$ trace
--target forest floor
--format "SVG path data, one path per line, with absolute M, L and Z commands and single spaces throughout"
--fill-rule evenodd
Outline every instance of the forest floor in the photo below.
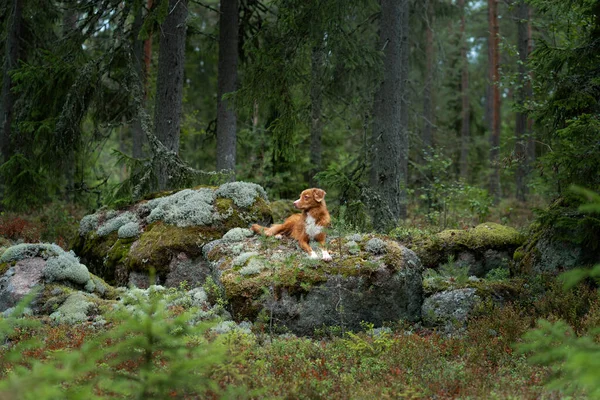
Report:
M 565 398 L 563 393 L 549 389 L 545 384 L 553 373 L 552 369 L 531 363 L 527 356 L 519 347 L 524 333 L 535 327 L 537 319 L 564 320 L 579 334 L 600 321 L 600 301 L 595 291 L 583 285 L 567 293 L 556 282 L 547 282 L 545 294 L 535 299 L 494 308 L 470 320 L 466 327 L 453 337 L 402 321 L 381 329 L 365 324 L 363 332 L 344 332 L 338 327 L 329 327 L 317 330 L 312 338 L 304 338 L 278 332 L 277 328 L 257 321 L 249 331 L 235 330 L 223 335 L 216 335 L 210 328 L 203 333 L 202 345 L 210 347 L 217 340 L 226 347 L 218 363 L 189 379 L 203 378 L 210 382 L 201 393 L 172 388 L 170 398 L 195 398 L 360 399 L 370 398 L 383 399 L 554 399 Z M 52 324 L 45 316 L 37 326 L 12 327 L 4 339 L 5 345 L 0 347 L 0 384 L 19 365 L 24 366 L 52 361 L 57 354 L 81 351 L 86 342 L 100 340 L 110 359 L 111 343 L 118 340 L 119 328 L 131 322 L 112 318 L 106 325 L 100 327 L 90 322 L 73 326 Z M 83 213 L 63 205 L 59 208 L 41 210 L 34 216 L 4 215 L 0 219 L 0 234 L 13 240 L 62 242 L 65 246 Z M 524 207 L 507 206 L 493 210 L 490 216 L 502 223 L 511 222 L 523 228 L 530 220 L 533 214 Z M 144 361 L 142 356 L 111 366 L 113 373 L 141 376 Z M 18 362 L 6 356 L 19 344 L 33 339 L 37 344 L 20 352 Z M 162 350 L 152 355 L 157 371 L 169 371 L 169 362 L 161 362 Z M 167 318 L 176 318 L 184 312 L 180 307 L 167 309 Z M 111 398 L 110 391 L 100 391 L 96 393 Z M 190 339 L 186 345 L 198 344 L 198 339 Z M 78 380 L 67 385 L 79 385 Z M 576 398 L 586 398 L 580 392 Z

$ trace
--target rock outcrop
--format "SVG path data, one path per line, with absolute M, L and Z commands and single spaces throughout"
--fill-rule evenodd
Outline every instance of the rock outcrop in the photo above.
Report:
M 202 246 L 220 237 L 233 227 L 246 227 L 252 223 L 269 224 L 272 218 L 265 191 L 259 185 L 234 181 L 215 188 L 204 187 L 160 194 L 152 199 L 142 201 L 120 210 L 102 210 L 83 218 L 80 224 L 79 235 L 74 250 L 93 273 L 97 274 L 113 285 L 127 285 L 132 283 L 142 287 L 150 284 L 148 277 L 153 269 L 159 281 L 169 286 L 176 286 L 184 281 L 193 286 L 201 284 L 209 272 L 208 264 L 200 257 Z
M 417 254 L 426 268 L 436 269 L 451 258 L 459 265 L 469 267 L 469 274 L 479 277 L 485 276 L 490 270 L 502 267 L 508 268 L 509 264 L 512 260 L 514 251 L 524 243 L 524 238 L 516 229 L 493 223 L 483 223 L 473 228 L 464 230 L 446 230 L 436 234 L 418 237 L 414 238 L 407 246 Z
M 81 322 L 96 311 L 103 299 L 111 299 L 116 297 L 115 290 L 98 277 L 90 273 L 85 265 L 81 264 L 74 253 L 65 251 L 55 244 L 40 243 L 36 244 L 20 244 L 7 248 L 0 257 L 0 312 L 8 312 L 20 301 L 34 290 L 38 291 L 30 303 L 31 311 L 35 314 L 54 314 L 50 317 L 56 321 L 72 323 Z
M 348 329 L 359 329 L 362 321 L 380 325 L 384 322 L 401 320 L 418 321 L 420 317 L 423 294 L 422 287 L 421 264 L 415 253 L 390 239 L 363 235 L 333 239 L 328 245 L 334 261 L 328 264 L 320 260 L 309 260 L 292 240 L 263 237 L 246 238 L 240 235 L 239 240 L 231 241 L 220 240 L 205 246 L 205 254 L 211 264 L 229 302 L 235 320 L 254 320 L 261 315 L 269 320 L 275 326 L 284 327 L 294 333 L 304 335 L 314 333 L 315 328 L 326 326 L 343 326 Z

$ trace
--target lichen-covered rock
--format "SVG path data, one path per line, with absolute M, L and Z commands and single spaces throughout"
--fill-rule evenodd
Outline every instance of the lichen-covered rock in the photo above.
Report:
M 128 277 L 133 273 L 149 275 L 150 271 L 154 270 L 159 281 L 171 285 L 177 285 L 185 280 L 192 284 L 201 283 L 203 267 L 198 268 L 203 246 L 229 232 L 225 240 L 235 242 L 251 233 L 246 229 L 231 230 L 235 228 L 247 228 L 251 223 L 269 224 L 272 218 L 265 191 L 255 183 L 231 182 L 218 188 L 204 187 L 160 194 L 149 200 L 144 200 L 121 210 L 101 210 L 94 214 L 83 218 L 80 225 L 79 237 L 73 248 L 90 270 L 115 285 L 127 285 L 132 280 Z M 145 280 L 138 276 L 135 281 Z M 198 272 L 198 279 L 192 277 Z
M 223 241 L 230 242 L 239 242 L 246 238 L 250 237 L 254 234 L 253 233 L 250 229 L 242 228 L 234 228 L 225 233 L 225 234 L 222 238 Z
M 36 287 L 38 291 L 37 298 L 33 300 L 32 307 L 35 313 L 42 312 L 45 308 L 48 298 L 57 296 L 52 294 L 52 290 L 63 292 L 77 290 L 89 292 L 101 297 L 110 298 L 114 290 L 101 279 L 89 273 L 87 269 L 72 252 L 67 252 L 55 244 L 38 243 L 40 244 L 22 244 L 10 247 L 0 257 L 0 264 L 5 272 L 0 277 L 0 312 L 14 306 Z M 60 305 L 67 297 L 62 297 L 59 302 L 58 298 L 52 304 Z M 65 290 L 59 289 L 64 286 Z
M 314 333 L 314 329 L 326 325 L 344 326 L 349 329 L 360 329 L 362 320 L 379 325 L 386 321 L 408 320 L 413 321 L 419 320 L 422 301 L 422 289 L 421 264 L 414 252 L 385 237 L 376 238 L 384 245 L 374 254 L 366 249 L 370 237 L 366 236 L 360 243 L 355 243 L 350 247 L 357 252 L 351 253 L 345 239 L 332 239 L 328 246 L 334 260 L 330 263 L 309 259 L 292 240 L 260 237 L 244 239 L 242 253 L 236 254 L 232 244 L 221 241 L 215 245 L 211 244 L 207 256 L 215 271 L 215 279 L 222 287 L 237 321 L 254 320 L 260 313 L 271 319 L 274 325 L 285 327 L 296 334 L 309 335 Z
M 600 247 L 595 243 L 578 243 L 566 240 L 563 236 L 558 235 L 552 228 L 546 228 L 532 233 L 525 245 L 517 249 L 514 254 L 515 268 L 515 272 L 521 274 L 537 274 L 544 273 L 555 274 L 578 267 L 590 266 L 600 262 Z
M 88 317 L 93 309 L 95 308 L 93 303 L 88 296 L 81 292 L 75 292 L 68 296 L 64 303 L 54 312 L 50 315 L 50 319 L 56 323 L 73 324 L 80 323 L 88 320 Z
M 498 267 L 499 263 L 509 264 L 510 257 L 517 248 L 523 244 L 525 238 L 514 228 L 504 226 L 494 223 L 484 223 L 470 229 L 462 230 L 446 230 L 434 235 L 424 235 L 413 238 L 413 240 L 405 245 L 416 252 L 425 267 L 435 269 L 447 262 L 449 258 L 454 258 L 460 265 L 469 265 L 471 275 L 482 277 L 490 270 Z
M 600 224 L 597 215 L 585 213 L 578 209 L 579 203 L 570 198 L 559 198 L 546 209 L 539 211 L 537 220 L 532 224 L 525 243 L 514 252 L 514 272 L 520 274 L 556 274 L 577 267 L 589 267 L 600 263 Z
M 423 323 L 427 326 L 435 327 L 433 326 L 443 327 L 448 330 L 455 327 L 463 326 L 474 306 L 482 299 L 476 294 L 477 290 L 473 288 L 464 288 L 437 293 L 425 299 L 422 308 Z

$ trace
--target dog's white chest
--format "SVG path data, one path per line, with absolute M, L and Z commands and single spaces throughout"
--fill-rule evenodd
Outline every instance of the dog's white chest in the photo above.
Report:
M 310 215 L 307 215 L 305 222 L 305 227 L 307 235 L 312 239 L 313 239 L 322 232 L 323 228 L 323 227 L 317 224 L 315 218 Z

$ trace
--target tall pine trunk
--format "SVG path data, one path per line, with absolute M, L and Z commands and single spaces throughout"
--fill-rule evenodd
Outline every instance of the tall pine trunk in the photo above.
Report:
M 168 14 L 161 26 L 159 45 L 159 54 L 154 125 L 157 137 L 168 150 L 177 154 L 179 149 L 184 76 L 184 67 L 186 34 L 187 0 L 169 0 Z M 169 187 L 170 178 L 169 173 L 164 163 L 159 163 L 157 174 L 159 190 L 163 190 Z
M 423 94 L 424 103 L 423 104 L 423 129 L 422 138 L 424 151 L 430 154 L 433 148 L 434 114 L 434 104 L 432 88 L 434 76 L 434 38 L 433 25 L 435 16 L 433 10 L 433 2 L 429 1 L 427 12 L 426 29 L 426 47 L 425 51 L 426 59 L 425 82 Z
M 376 229 L 382 230 L 396 223 L 406 217 L 406 193 L 409 144 L 408 137 L 408 107 L 406 103 L 408 70 L 409 36 L 409 0 L 382 0 L 381 8 L 380 44 L 384 54 L 383 80 L 375 95 L 372 145 L 371 186 L 382 200 L 382 207 L 374 211 L 373 220 Z
M 150 42 L 151 46 L 151 35 L 147 40 L 142 40 L 138 38 L 143 22 L 143 7 L 140 6 L 136 11 L 132 28 L 133 42 L 133 56 L 136 73 L 141 81 L 141 86 L 144 90 L 144 97 L 142 100 L 142 106 L 146 106 L 147 89 L 150 55 L 147 56 L 147 51 L 151 51 L 151 47 L 147 47 L 145 43 Z M 137 118 L 133 121 L 132 128 L 132 156 L 139 159 L 144 156 L 143 148 L 145 136 L 139 118 Z M 148 6 L 151 7 L 152 1 L 148 0 Z
M 529 134 L 527 141 L 527 149 L 528 171 L 531 172 L 534 163 L 536 159 L 536 145 L 535 134 L 533 130 L 533 124 L 534 122 L 532 118 L 527 118 L 527 131 Z M 527 43 L 528 41 L 527 52 L 529 56 L 533 51 L 533 47 L 532 24 L 531 25 L 532 17 L 532 9 L 528 6 L 528 19 L 529 23 L 527 25 Z M 533 72 L 529 71 L 530 82 L 526 89 L 526 94 L 527 98 L 533 98 L 533 91 L 531 83 L 533 80 Z
M 323 131 L 322 110 L 322 82 L 321 77 L 324 54 L 322 48 L 318 47 L 313 47 L 311 55 L 311 75 L 310 98 L 311 102 L 310 151 L 310 157 L 311 167 L 309 180 L 311 186 L 317 186 L 317 182 L 314 178 L 315 174 L 321 171 L 322 163 L 322 135 Z
M 498 0 L 488 0 L 489 34 L 490 55 L 489 66 L 489 71 L 491 98 L 491 123 L 490 146 L 490 165 L 491 169 L 490 182 L 490 193 L 496 202 L 500 199 L 500 194 L 499 154 L 500 138 L 500 129 L 501 125 L 500 116 L 500 101 L 499 78 L 499 35 L 498 12 Z
M 12 145 L 11 147 L 12 133 L 13 112 L 16 96 L 12 91 L 13 83 L 10 72 L 18 67 L 20 48 L 20 37 L 22 24 L 23 0 L 12 0 L 5 46 L 5 54 L 2 85 L 0 96 L 0 127 L 2 130 L 0 136 L 0 143 L 2 159 L 1 161 L 6 162 L 12 156 Z
M 468 70 L 467 47 L 465 32 L 466 25 L 465 14 L 465 0 L 457 0 L 461 15 L 460 29 L 461 81 L 460 89 L 461 93 L 461 134 L 460 167 L 460 177 L 465 181 L 468 177 L 468 158 L 470 138 L 470 118 L 469 95 L 469 77 Z
M 517 49 L 519 53 L 518 82 L 516 96 L 516 101 L 519 107 L 523 109 L 527 100 L 530 96 L 531 87 L 528 78 L 527 61 L 530 49 L 529 7 L 524 0 L 520 0 L 517 9 Z M 516 136 L 515 151 L 518 161 L 518 167 L 516 173 L 516 196 L 518 200 L 523 201 L 527 200 L 528 190 L 526 182 L 530 164 L 528 148 L 529 136 L 531 133 L 527 114 L 523 111 L 518 111 L 516 114 L 515 132 Z
M 238 51 L 238 0 L 221 0 L 219 35 L 218 87 L 217 92 L 217 143 L 216 166 L 217 170 L 227 169 L 235 172 L 236 158 L 236 133 L 237 119 L 235 110 L 230 100 L 223 99 L 224 95 L 235 91 L 237 83 Z

